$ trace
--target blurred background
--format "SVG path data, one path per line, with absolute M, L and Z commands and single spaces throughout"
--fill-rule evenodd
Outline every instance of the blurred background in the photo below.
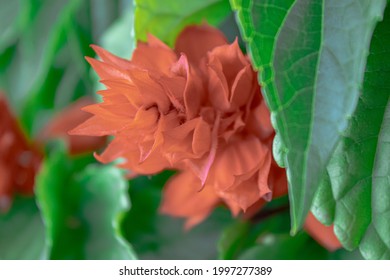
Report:
M 340 250 L 329 252 L 304 232 L 292 238 L 289 234 L 290 225 L 287 196 L 269 203 L 262 213 L 249 220 L 232 217 L 229 211 L 221 206 L 204 222 L 189 231 L 184 230 L 182 220 L 160 215 L 158 211 L 162 187 L 172 172 L 164 172 L 155 176 L 139 177 L 128 182 L 121 171 L 110 165 L 104 166 L 97 163 L 91 153 L 104 147 L 107 139 L 71 138 L 65 133 L 86 118 L 79 110 L 81 106 L 99 99 L 95 93 L 101 86 L 84 57 L 95 57 L 89 44 L 97 44 L 119 56 L 130 58 L 134 44 L 134 3 L 130 0 L 0 0 L 0 88 L 1 92 L 0 135 L 0 259 L 218 259 L 347 259 L 360 258 L 359 253 Z M 228 1 L 217 0 L 223 14 L 216 22 L 232 41 L 239 34 Z M 153 20 L 157 26 L 165 18 L 161 17 Z M 15 135 L 11 142 L 7 140 L 9 135 Z M 149 4 L 156 1 L 143 1 Z

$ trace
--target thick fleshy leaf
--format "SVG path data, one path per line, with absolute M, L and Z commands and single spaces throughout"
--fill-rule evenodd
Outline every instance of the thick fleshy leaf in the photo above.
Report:
M 147 39 L 147 34 L 150 33 L 172 46 L 173 45 L 177 35 L 185 26 L 192 24 L 199 24 L 203 21 L 207 21 L 210 25 L 217 25 L 227 18 L 231 11 L 228 0 L 199 0 L 195 1 L 173 0 L 164 1 L 163 5 L 159 0 L 135 0 L 136 7 L 135 14 L 135 31 L 136 39 L 144 41 Z
M 184 225 L 184 220 L 164 215 L 159 213 L 159 209 L 161 200 L 162 188 L 166 181 L 173 172 L 164 172 L 160 174 L 152 177 L 142 176 L 132 180 L 130 183 L 129 193 L 132 199 L 132 208 L 126 214 L 122 223 L 122 229 L 127 240 L 132 243 L 140 259 L 217 259 L 217 241 L 223 229 L 232 222 L 232 217 L 228 210 L 219 208 L 214 211 L 205 221 L 189 230 L 185 230 Z
M 40 206 L 46 227 L 47 243 L 50 259 L 134 259 L 135 255 L 131 247 L 121 236 L 119 228 L 119 220 L 121 213 L 128 209 L 129 203 L 127 196 L 127 183 L 118 169 L 111 166 L 90 165 L 91 158 L 82 158 L 71 161 L 65 154 L 64 147 L 58 147 L 51 152 L 38 177 L 36 190 L 38 202 Z
M 377 25 L 372 38 L 364 79 L 363 93 L 359 100 L 356 111 L 352 116 L 350 123 L 327 168 L 328 179 L 323 182 L 316 196 L 313 207 L 313 211 L 320 221 L 326 223 L 334 222 L 334 231 L 343 245 L 350 250 L 359 246 L 363 257 L 370 259 L 390 259 L 390 169 L 389 165 L 390 149 L 390 13 L 390 5 L 385 10 L 384 20 Z
M 237 16 L 244 38 L 247 42 L 254 65 L 259 71 L 259 79 L 272 114 L 273 124 L 277 133 L 277 140 L 273 143 L 279 163 L 287 167 L 293 233 L 300 229 L 312 204 L 312 200 L 324 173 L 330 157 L 340 137 L 340 133 L 347 128 L 349 117 L 355 109 L 363 80 L 363 74 L 371 36 L 377 21 L 381 19 L 387 0 L 350 0 L 346 1 L 332 0 L 298 0 L 282 1 L 260 0 L 232 0 L 233 8 L 237 10 Z
M 29 260 L 46 258 L 45 241 L 45 229 L 37 206 L 34 198 L 25 198 L 19 197 L 14 200 L 12 208 L 6 213 L 0 213 L 0 259 L 15 260 L 19 260 L 24 259 Z

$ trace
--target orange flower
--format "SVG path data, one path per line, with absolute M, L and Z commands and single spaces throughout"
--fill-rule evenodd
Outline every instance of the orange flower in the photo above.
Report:
M 130 61 L 116 57 L 98 46 L 92 46 L 103 61 L 87 58 L 108 89 L 100 92 L 103 97 L 103 103 L 87 106 L 84 110 L 94 115 L 70 133 L 85 135 L 111 135 L 116 136 L 101 155 L 96 155 L 97 159 L 105 163 L 121 158 L 125 160 L 118 166 L 139 174 L 152 174 L 165 169 L 179 169 L 179 174 L 173 176 L 166 186 L 161 211 L 168 214 L 187 218 L 187 227 L 192 226 L 203 220 L 218 203 L 225 202 L 234 214 L 272 198 L 273 193 L 286 194 L 287 186 L 284 171 L 276 166 L 271 156 L 271 148 L 274 131 L 270 122 L 270 115 L 262 98 L 255 73 L 251 67 L 249 59 L 240 51 L 237 41 L 229 45 L 222 33 L 211 27 L 205 25 L 188 27 L 179 36 L 173 51 L 153 36 L 149 36 L 148 43 L 139 43 Z
M 18 194 L 30 196 L 34 194 L 34 189 L 35 177 L 38 171 L 43 158 L 42 147 L 49 140 L 55 138 L 65 138 L 69 145 L 71 154 L 75 154 L 84 153 L 102 147 L 105 143 L 106 138 L 98 137 L 68 136 L 67 131 L 79 123 L 86 120 L 89 116 L 80 110 L 81 107 L 92 102 L 89 98 L 80 99 L 53 118 L 41 132 L 37 140 L 30 141 L 23 132 L 16 119 L 9 108 L 7 101 L 0 91 L 0 211 L 7 211 L 11 205 L 14 194 Z
M 3 95 L 0 92 L 0 177 L 0 210 L 7 210 L 11 205 L 12 197 L 14 193 L 17 193 L 25 195 L 32 195 L 34 185 L 35 175 L 40 165 L 43 156 L 33 143 L 29 143 L 11 112 Z

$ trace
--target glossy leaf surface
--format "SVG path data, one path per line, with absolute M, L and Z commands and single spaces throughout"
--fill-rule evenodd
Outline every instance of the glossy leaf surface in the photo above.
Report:
M 49 158 L 45 163 L 37 180 L 37 196 L 45 223 L 47 238 L 47 244 L 51 259 L 134 259 L 135 255 L 131 247 L 121 236 L 119 228 L 119 221 L 121 213 L 128 209 L 129 203 L 127 196 L 127 183 L 119 170 L 111 166 L 85 165 L 92 161 L 88 158 L 81 158 L 77 160 L 71 160 L 64 154 L 64 147 L 58 147 L 52 151 Z
M 386 7 L 384 21 L 378 23 L 372 38 L 364 79 L 363 93 L 359 100 L 356 110 L 351 119 L 349 127 L 345 132 L 331 160 L 327 170 L 328 178 L 321 186 L 313 207 L 313 211 L 322 222 L 329 223 L 334 222 L 335 226 L 334 231 L 343 245 L 350 250 L 359 246 L 364 257 L 370 259 L 390 259 L 390 253 L 390 168 L 389 164 L 390 152 L 390 105 L 389 101 L 390 93 L 390 8 Z
M 259 79 L 272 114 L 273 124 L 277 132 L 277 137 L 274 143 L 274 153 L 280 164 L 287 167 L 293 233 L 300 229 L 311 206 L 314 195 L 323 177 L 329 160 L 343 131 L 347 128 L 349 118 L 356 106 L 362 84 L 366 60 L 372 33 L 377 22 L 382 16 L 386 1 L 356 0 L 343 1 L 333 0 L 291 0 L 287 1 L 265 0 L 232 0 L 232 7 L 237 10 L 237 16 L 244 38 L 247 42 L 253 63 L 259 72 Z

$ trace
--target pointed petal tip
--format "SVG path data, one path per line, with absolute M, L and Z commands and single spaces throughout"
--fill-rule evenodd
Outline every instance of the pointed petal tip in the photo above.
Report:
M 66 133 L 69 135 L 78 135 L 77 132 L 77 130 L 75 129 L 71 129 L 73 130 L 70 130 Z
M 99 46 L 95 44 L 91 44 L 89 45 L 95 52 L 95 53 L 99 54 L 99 52 L 107 52 L 104 48 Z
M 85 56 L 84 55 L 85 60 L 93 67 L 93 63 L 96 63 L 94 62 L 99 60 L 96 59 L 91 57 Z
M 68 131 L 67 132 L 68 135 L 73 136 L 90 136 L 90 134 L 86 133 L 83 131 L 83 127 L 82 127 L 84 123 L 81 123 L 81 124 L 74 128 Z
M 93 155 L 96 160 L 104 164 L 109 163 L 103 159 L 103 157 L 96 152 L 94 152 Z

